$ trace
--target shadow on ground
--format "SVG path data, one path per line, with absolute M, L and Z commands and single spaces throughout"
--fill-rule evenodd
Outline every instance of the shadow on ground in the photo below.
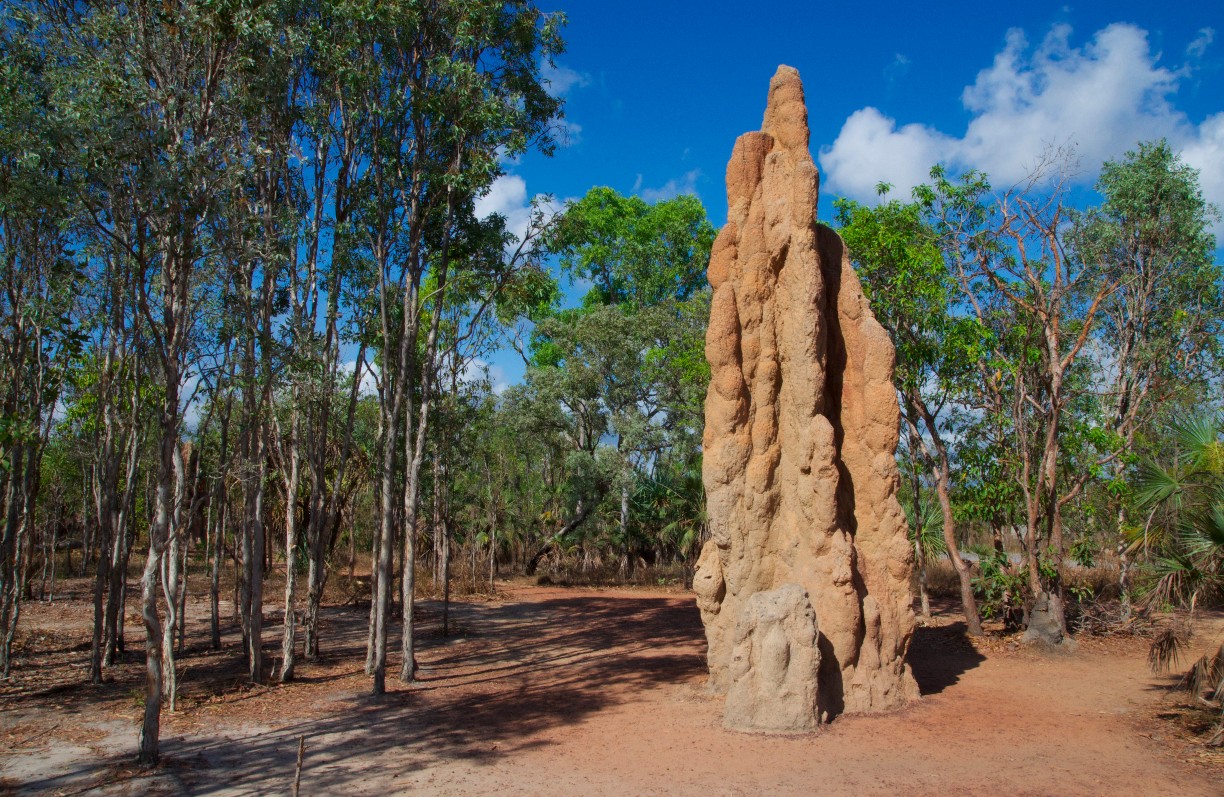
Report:
M 963 620 L 948 625 L 940 626 L 919 626 L 915 628 L 907 658 L 922 695 L 937 694 L 958 683 L 962 674 L 980 665 L 987 658 L 976 650 L 967 633 L 967 626 Z
M 322 717 L 287 722 L 273 713 L 260 721 L 259 716 L 206 734 L 163 739 L 163 765 L 153 775 L 120 775 L 131 759 L 123 757 L 92 761 L 94 769 L 112 772 L 112 784 L 144 793 L 259 794 L 287 791 L 294 773 L 299 738 L 305 737 L 303 794 L 360 793 L 362 780 L 390 782 L 441 762 L 468 761 L 475 765 L 493 764 L 501 757 L 548 743 L 548 733 L 651 689 L 677 684 L 704 676 L 704 639 L 697 611 L 690 598 L 578 596 L 502 605 L 455 604 L 451 615 L 463 638 L 444 638 L 430 631 L 439 619 L 436 605 L 422 605 L 419 682 L 409 687 L 389 680 L 390 692 L 377 699 L 361 689 L 341 688 L 327 696 Z M 367 611 L 333 606 L 324 617 L 325 658 L 334 662 L 350 662 L 358 673 L 364 660 Z M 304 666 L 302 682 L 320 681 Z M 391 651 L 398 651 L 398 638 L 391 640 Z
M 366 783 L 392 784 L 444 763 L 465 762 L 473 766 L 494 765 L 503 757 L 552 743 L 558 730 L 651 690 L 701 682 L 706 673 L 704 633 L 692 597 L 576 594 L 503 604 L 455 603 L 451 608 L 452 636 L 442 637 L 440 605 L 430 602 L 419 603 L 418 682 L 408 687 L 392 679 L 398 664 L 399 638 L 393 631 L 389 693 L 375 699 L 361 673 L 365 657 L 368 610 L 353 605 L 325 607 L 321 620 L 322 666 L 300 665 L 300 685 L 327 684 L 308 707 L 277 707 L 277 694 L 292 702 L 295 685 L 242 694 L 251 707 L 185 736 L 163 735 L 163 764 L 152 774 L 133 769 L 130 748 L 85 756 L 20 787 L 22 792 L 52 791 L 87 782 L 88 794 L 259 794 L 288 792 L 294 774 L 299 739 L 305 738 L 303 791 L 312 794 L 362 794 Z M 968 639 L 963 621 L 949 625 L 916 628 L 908 658 L 923 695 L 941 693 L 984 660 Z M 185 693 L 198 700 L 226 692 L 230 703 L 245 674 L 239 657 L 231 646 L 219 654 L 190 649 L 182 681 Z M 91 701 L 124 687 L 117 684 L 65 696 L 71 709 L 88 716 Z M 265 647 L 274 658 L 279 636 L 279 618 L 269 617 Z

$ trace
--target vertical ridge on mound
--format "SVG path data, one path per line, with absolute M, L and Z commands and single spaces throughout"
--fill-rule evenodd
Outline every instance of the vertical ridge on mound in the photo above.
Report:
M 816 222 L 819 177 L 808 148 L 807 110 L 798 71 L 783 65 L 772 80 L 762 130 L 742 135 L 736 142 L 727 169 L 728 221 L 713 245 L 708 275 L 714 291 L 706 347 L 712 378 L 706 401 L 703 471 L 711 535 L 700 556 L 694 585 L 707 635 L 712 689 L 729 690 L 734 630 L 744 604 L 754 594 L 795 583 L 808 592 L 819 624 L 820 663 L 817 716 L 892 709 L 918 696 L 904 657 L 914 623 L 909 584 L 912 560 L 904 516 L 896 497 L 899 481 L 894 456 L 898 438 L 899 410 L 892 378 L 895 353 L 891 341 L 870 310 L 839 236 Z

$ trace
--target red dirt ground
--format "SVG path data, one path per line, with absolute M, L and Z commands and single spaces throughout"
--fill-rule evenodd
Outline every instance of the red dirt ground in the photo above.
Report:
M 692 597 L 670 592 L 508 586 L 504 600 L 454 605 L 455 635 L 440 637 L 436 603 L 422 606 L 421 682 L 408 688 L 393 680 L 390 694 L 375 700 L 363 671 L 367 607 L 329 606 L 323 625 L 324 660 L 299 666 L 300 680 L 287 686 L 244 687 L 235 629 L 229 627 L 223 652 L 206 651 L 205 604 L 192 604 L 179 710 L 163 719 L 163 765 L 151 774 L 132 767 L 142 688 L 141 659 L 133 652 L 101 688 L 85 685 L 90 613 L 83 582 L 71 598 L 24 608 L 20 661 L 9 683 L 0 685 L 0 794 L 289 794 L 299 739 L 305 737 L 302 795 L 622 795 L 626 794 L 775 795 L 1213 795 L 1224 795 L 1224 757 L 1208 752 L 1187 735 L 1196 720 L 1165 679 L 1147 672 L 1145 639 L 1084 637 L 1074 656 L 1044 657 L 997 636 L 971 643 L 953 612 L 941 614 L 915 634 L 909 660 L 925 697 L 910 709 L 886 716 L 838 718 L 820 734 L 797 737 L 745 735 L 721 728 L 721 700 L 705 695 L 704 640 Z M 279 651 L 279 617 L 268 617 L 268 658 Z M 129 623 L 130 648 L 139 648 L 142 634 L 132 605 Z

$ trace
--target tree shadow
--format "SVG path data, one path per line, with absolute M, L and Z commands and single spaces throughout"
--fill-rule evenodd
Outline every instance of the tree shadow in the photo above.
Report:
M 963 620 L 944 626 L 916 626 L 911 642 L 907 659 L 922 695 L 937 694 L 958 683 L 962 674 L 980 665 L 986 658 L 974 646 L 967 632 L 967 626 Z
M 328 696 L 325 716 L 279 721 L 270 729 L 242 722 L 218 729 L 214 735 L 163 739 L 164 762 L 158 775 L 191 794 L 260 793 L 284 791 L 293 777 L 299 737 L 305 737 L 306 751 L 302 779 L 312 793 L 342 793 L 365 780 L 401 778 L 444 762 L 465 761 L 483 766 L 527 749 L 551 744 L 549 731 L 576 723 L 611 706 L 636 700 L 645 692 L 699 678 L 705 674 L 704 637 L 696 609 L 690 598 L 580 596 L 501 605 L 453 604 L 451 616 L 472 633 L 457 639 L 423 634 L 419 646 L 420 680 L 410 687 L 388 678 L 388 694 L 375 698 L 364 689 L 337 691 Z M 326 657 L 359 665 L 364 659 L 367 612 L 332 610 L 323 617 L 330 643 Z M 436 607 L 426 603 L 417 619 L 427 629 L 437 618 Z M 94 763 L 101 770 L 122 763 L 118 759 Z M 391 638 L 389 648 L 398 651 L 398 638 Z
M 99 754 L 67 751 L 65 760 L 18 784 L 21 793 L 124 788 L 142 793 L 259 794 L 287 792 L 295 768 L 298 739 L 305 736 L 306 752 L 302 778 L 308 793 L 343 793 L 370 779 L 393 780 L 444 762 L 465 761 L 483 765 L 524 750 L 550 744 L 550 731 L 577 723 L 610 706 L 638 700 L 643 693 L 700 678 L 705 673 L 704 637 L 695 605 L 689 597 L 579 596 L 504 604 L 452 604 L 451 617 L 464 635 L 446 637 L 428 632 L 440 621 L 440 605 L 423 601 L 418 612 L 420 681 L 410 686 L 389 678 L 387 695 L 372 697 L 365 679 L 352 680 L 364 663 L 368 612 L 352 607 L 326 607 L 321 618 L 325 668 L 301 662 L 299 679 L 303 684 L 337 681 L 303 717 L 281 714 L 269 703 L 214 723 L 209 731 L 162 736 L 163 764 L 151 773 L 135 769 L 130 750 Z M 227 703 L 260 697 L 269 690 L 241 686 L 245 671 L 235 647 L 219 653 L 191 649 L 181 686 L 192 701 L 225 692 Z M 66 691 L 83 717 L 91 702 L 129 686 L 121 683 Z M 265 628 L 265 647 L 273 656 L 280 628 Z M 388 643 L 394 660 L 400 646 L 395 623 Z M 47 701 L 29 694 L 23 701 L 31 709 Z M 292 700 L 294 685 L 272 687 Z

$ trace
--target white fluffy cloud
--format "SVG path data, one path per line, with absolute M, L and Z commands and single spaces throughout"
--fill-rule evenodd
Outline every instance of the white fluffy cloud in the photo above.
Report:
M 513 174 L 505 174 L 495 180 L 487 193 L 476 200 L 474 210 L 477 218 L 485 218 L 494 213 L 502 215 L 506 220 L 507 229 L 517 238 L 511 245 L 512 249 L 526 232 L 530 223 L 532 210 L 525 180 L 520 176 Z M 552 200 L 544 204 L 545 213 L 550 215 L 560 210 L 560 205 Z
M 1205 197 L 1224 210 L 1224 111 L 1208 117 L 1198 128 L 1196 136 L 1190 141 L 1183 144 L 1182 154 L 1185 161 L 1200 170 L 1200 184 Z M 1216 225 L 1216 234 L 1218 239 L 1224 232 L 1224 223 Z
M 497 364 L 488 362 L 479 358 L 473 358 L 464 362 L 462 370 L 459 376 L 460 381 L 466 384 L 471 384 L 487 381 L 492 392 L 497 395 L 501 395 L 510 385 L 504 368 Z
M 911 124 L 898 128 L 895 121 L 871 106 L 854 112 L 846 121 L 833 145 L 820 153 L 823 187 L 837 194 L 868 202 L 875 194 L 875 187 L 881 182 L 890 182 L 904 193 L 925 180 L 932 165 L 948 159 L 946 154 L 953 146 L 953 140 L 924 125 Z
M 582 88 L 591 84 L 591 77 L 587 74 L 562 65 L 545 63 L 541 64 L 541 74 L 546 90 L 552 97 L 563 98 L 576 88 Z M 553 120 L 552 125 L 557 144 L 562 147 L 576 146 L 582 139 L 582 125 L 561 117 Z
M 655 203 L 662 200 L 669 200 L 681 195 L 686 194 L 697 196 L 696 183 L 701 174 L 700 169 L 694 169 L 677 178 L 670 179 L 661 186 L 654 188 L 641 186 L 642 179 L 640 174 L 634 186 L 634 192 L 640 191 L 641 198 L 649 203 Z
M 541 67 L 541 74 L 546 84 L 546 88 L 550 95 L 561 98 L 575 88 L 580 88 L 588 86 L 592 80 L 589 75 L 561 65 L 544 63 Z
M 1165 137 L 1182 152 L 1186 162 L 1200 169 L 1204 194 L 1219 205 L 1224 201 L 1224 113 L 1214 114 L 1197 127 L 1171 103 L 1180 83 L 1193 71 L 1189 65 L 1174 69 L 1159 64 L 1160 54 L 1152 51 L 1145 31 L 1129 24 L 1114 24 L 1096 32 L 1083 47 L 1072 46 L 1070 26 L 1057 25 L 1033 48 L 1021 30 L 1009 30 L 1003 49 L 962 93 L 962 103 L 972 118 L 961 136 L 950 135 L 925 124 L 899 124 L 876 108 L 866 107 L 850 115 L 834 143 L 819 154 L 825 185 L 831 192 L 870 202 L 880 181 L 890 181 L 901 195 L 926 178 L 930 166 L 938 163 L 984 170 L 999 187 L 1021 181 L 1046 149 L 1072 144 L 1086 170 L 1082 178 L 1090 183 L 1102 161 L 1118 157 L 1141 140 Z M 1187 57 L 1194 61 L 1211 44 L 1213 32 L 1206 28 L 1187 48 Z
M 496 213 L 506 218 L 508 227 L 515 231 L 524 230 L 530 217 L 530 209 L 525 180 L 518 175 L 506 174 L 496 179 L 487 193 L 475 201 L 475 215 L 480 219 Z

